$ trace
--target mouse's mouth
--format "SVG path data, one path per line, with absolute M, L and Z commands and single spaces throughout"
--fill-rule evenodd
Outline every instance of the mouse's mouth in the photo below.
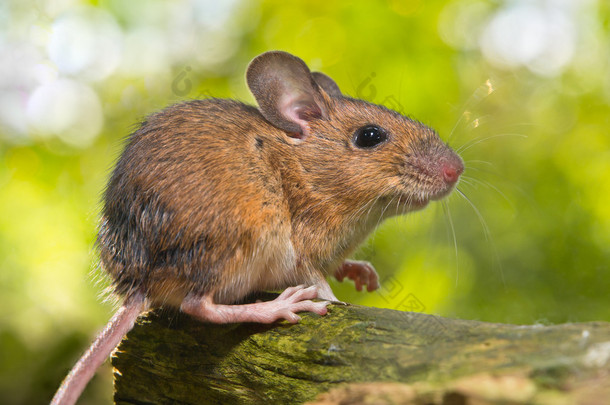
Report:
M 454 183 L 449 185 L 444 185 L 435 189 L 431 189 L 430 185 L 424 185 L 420 191 L 415 194 L 411 193 L 399 193 L 398 197 L 393 197 L 398 200 L 397 204 L 407 208 L 410 210 L 417 210 L 425 208 L 431 201 L 437 201 L 441 200 L 451 193 L 455 187 Z
M 401 209 L 405 209 L 408 211 L 412 211 L 419 210 L 424 208 L 428 205 L 431 199 L 421 195 L 417 196 L 412 194 L 402 193 L 387 198 L 388 204 L 397 206 L 395 208 L 401 207 Z
M 442 199 L 449 195 L 453 190 L 455 188 L 455 184 L 451 184 L 446 187 L 431 195 L 430 194 L 429 200 L 433 201 L 437 201 Z
M 413 198 L 407 203 L 411 208 L 416 209 L 421 209 L 425 207 L 429 204 L 430 200 L 431 199 L 419 198 Z

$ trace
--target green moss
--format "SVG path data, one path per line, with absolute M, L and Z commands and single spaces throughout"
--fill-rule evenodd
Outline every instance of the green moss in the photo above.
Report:
M 113 366 L 121 372 L 116 374 L 116 399 L 126 403 L 166 403 L 170 400 L 185 404 L 218 403 L 302 403 L 344 383 L 384 382 L 424 383 L 436 388 L 449 387 L 457 378 L 488 373 L 502 375 L 508 374 L 531 375 L 534 382 L 544 389 L 560 387 L 566 378 L 573 379 L 582 373 L 581 359 L 586 350 L 582 342 L 582 331 L 585 326 L 590 331 L 588 345 L 598 343 L 610 334 L 610 323 L 575 324 L 541 327 L 528 327 L 457 320 L 421 314 L 354 306 L 334 305 L 326 317 L 304 313 L 300 324 L 259 325 L 255 324 L 221 325 L 204 324 L 179 313 L 155 311 L 139 321 L 113 357 Z

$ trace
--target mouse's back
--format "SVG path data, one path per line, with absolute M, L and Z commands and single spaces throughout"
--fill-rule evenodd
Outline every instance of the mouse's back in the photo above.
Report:
M 252 256 L 259 240 L 264 239 L 268 229 L 280 228 L 278 214 L 284 208 L 278 190 L 281 186 L 279 177 L 273 171 L 263 147 L 277 130 L 267 124 L 256 108 L 232 100 L 210 99 L 177 104 L 150 116 L 130 137 L 109 181 L 104 199 L 103 217 L 97 241 L 103 266 L 111 275 L 119 294 L 126 294 L 135 289 L 141 290 L 154 299 L 172 302 L 178 305 L 184 293 L 194 291 L 205 294 L 218 287 L 233 269 L 224 268 L 235 255 Z M 220 302 L 240 297 L 236 297 L 220 298 Z

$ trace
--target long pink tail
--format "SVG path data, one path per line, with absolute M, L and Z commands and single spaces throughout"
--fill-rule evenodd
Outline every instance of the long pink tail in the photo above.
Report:
M 88 383 L 95 373 L 98 367 L 108 358 L 110 354 L 122 339 L 125 334 L 131 330 L 139 314 L 144 310 L 145 304 L 145 298 L 143 294 L 137 293 L 127 298 L 124 303 L 111 319 L 103 330 L 88 349 L 78 361 L 63 381 L 52 400 L 50 405 L 73 405 L 77 400 Z

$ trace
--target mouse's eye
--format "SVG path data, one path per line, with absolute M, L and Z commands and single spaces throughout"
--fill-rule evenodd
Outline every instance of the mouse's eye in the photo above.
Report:
M 387 135 L 385 131 L 377 126 L 372 125 L 368 125 L 358 129 L 355 133 L 353 141 L 356 147 L 363 148 L 371 148 L 387 140 Z

